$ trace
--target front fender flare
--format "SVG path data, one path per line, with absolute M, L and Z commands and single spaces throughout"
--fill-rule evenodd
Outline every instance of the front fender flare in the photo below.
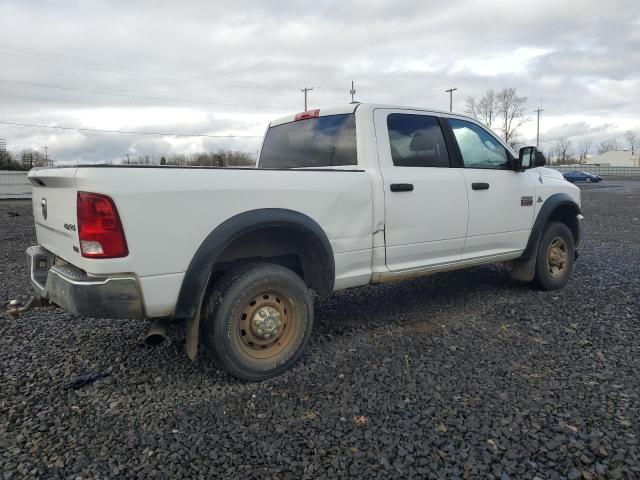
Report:
M 574 209 L 576 215 L 581 214 L 581 209 L 572 197 L 565 193 L 556 193 L 547 198 L 540 210 L 535 220 L 527 245 L 520 258 L 523 260 L 535 258 L 544 227 L 553 213 L 560 207 L 567 205 Z M 576 246 L 579 242 L 580 238 L 576 238 Z

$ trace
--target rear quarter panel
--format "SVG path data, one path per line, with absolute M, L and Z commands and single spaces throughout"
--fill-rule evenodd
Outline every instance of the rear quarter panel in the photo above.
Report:
M 305 214 L 317 222 L 326 233 L 336 256 L 336 274 L 340 271 L 339 258 L 349 252 L 365 252 L 371 249 L 372 237 L 371 181 L 367 172 L 351 171 L 333 171 L 173 168 L 78 168 L 76 175 L 77 190 L 107 194 L 114 200 L 120 215 L 129 248 L 129 256 L 121 259 L 101 260 L 81 259 L 78 266 L 92 273 L 133 272 L 140 276 L 151 276 L 184 273 L 197 249 L 208 234 L 222 222 L 240 213 L 260 208 L 286 208 Z

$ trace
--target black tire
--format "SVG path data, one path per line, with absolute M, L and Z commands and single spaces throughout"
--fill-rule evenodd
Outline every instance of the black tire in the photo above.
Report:
M 575 257 L 575 244 L 573 235 L 569 229 L 565 224 L 558 222 L 548 222 L 543 231 L 538 250 L 536 260 L 536 268 L 534 282 L 540 288 L 546 290 L 555 290 L 564 287 L 567 283 L 573 268 Z
M 249 381 L 260 381 L 280 374 L 292 367 L 299 358 L 311 335 L 313 320 L 313 304 L 308 288 L 301 278 L 291 270 L 275 264 L 262 263 L 243 266 L 226 273 L 214 286 L 207 299 L 203 311 L 203 341 L 218 365 L 234 376 Z
M 591 183 L 592 181 L 592 179 L 588 177 L 587 176 L 586 181 L 587 183 Z

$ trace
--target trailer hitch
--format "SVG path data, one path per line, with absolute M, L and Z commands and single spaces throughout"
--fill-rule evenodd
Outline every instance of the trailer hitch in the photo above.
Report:
M 14 299 L 9 302 L 9 309 L 5 312 L 9 317 L 13 319 L 17 318 L 20 314 L 37 306 L 42 302 L 34 296 L 30 296 L 24 306 L 20 307 L 18 301 Z

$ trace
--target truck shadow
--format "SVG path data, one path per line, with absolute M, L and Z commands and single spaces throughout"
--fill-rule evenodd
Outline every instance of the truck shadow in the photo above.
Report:
M 494 301 L 495 295 L 510 295 L 517 291 L 523 292 L 530 291 L 529 285 L 512 281 L 504 271 L 494 266 L 484 266 L 465 270 L 439 273 L 426 277 L 384 284 L 373 285 L 337 292 L 324 299 L 320 299 L 315 302 L 315 332 L 324 335 L 342 335 L 349 332 L 396 324 L 403 325 L 436 315 L 440 316 L 448 310 L 458 311 L 472 309 L 480 310 Z

